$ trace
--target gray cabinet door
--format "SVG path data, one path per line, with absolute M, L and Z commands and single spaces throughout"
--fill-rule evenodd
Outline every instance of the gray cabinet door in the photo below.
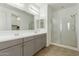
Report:
M 34 53 L 34 47 L 35 49 L 34 44 L 34 40 L 30 40 L 30 41 L 24 43 L 24 56 L 32 56 Z
M 44 47 L 45 47 L 46 43 L 46 36 L 42 34 L 43 35 L 37 35 L 29 38 L 25 38 L 24 41 L 25 42 L 24 45 L 24 56 L 31 56 L 35 54 L 37 52 Z M 30 41 L 27 41 L 28 40 Z
M 43 35 L 41 38 L 41 48 L 45 47 L 46 45 L 46 35 Z
M 34 45 L 35 48 L 35 52 L 37 52 L 41 49 L 46 46 L 46 35 L 45 34 L 41 34 L 40 36 L 39 34 L 35 40 L 35 44 L 34 42 L 35 46 Z
M 14 46 L 1 51 L 0 52 L 0 56 L 21 56 L 22 54 L 22 50 L 21 45 L 16 45 L 18 46 Z
M 40 50 L 41 48 L 41 37 L 40 39 L 39 37 L 35 39 L 35 50 L 36 52 Z

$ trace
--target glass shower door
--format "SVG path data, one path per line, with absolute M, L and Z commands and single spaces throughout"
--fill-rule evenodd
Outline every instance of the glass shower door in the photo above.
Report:
M 61 39 L 60 43 L 61 41 L 61 44 L 68 46 L 77 47 L 77 42 L 76 35 L 75 26 L 75 22 L 76 18 L 75 20 L 75 15 L 71 15 L 73 16 L 67 17 L 63 20 L 62 21 L 62 28 Z

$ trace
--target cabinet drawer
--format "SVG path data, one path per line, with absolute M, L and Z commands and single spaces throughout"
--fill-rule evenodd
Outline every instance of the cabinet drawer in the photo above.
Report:
M 42 37 L 46 38 L 46 34 L 41 34 L 41 38 Z
M 13 40 L 2 42 L 0 42 L 0 50 L 3 49 L 8 48 L 8 47 L 16 45 L 22 43 L 22 39 L 15 39 L 17 40 Z
M 16 45 L 18 46 L 14 46 L 10 48 L 8 48 L 4 50 L 0 51 L 0 56 L 21 56 L 22 54 L 22 50 L 21 45 Z
M 30 46 L 34 44 L 34 40 L 29 40 L 31 41 L 24 42 L 24 44 L 22 45 L 26 46 Z
M 24 38 L 24 42 L 32 40 L 36 38 L 36 36 L 30 36 L 32 37 L 28 37 Z
M 37 35 L 29 37 L 24 38 L 24 42 L 27 41 L 40 38 L 42 37 L 46 37 L 46 34 L 41 34 Z

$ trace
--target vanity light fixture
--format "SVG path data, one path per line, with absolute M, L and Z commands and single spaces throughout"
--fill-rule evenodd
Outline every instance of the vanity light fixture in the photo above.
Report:
M 40 14 L 38 13 L 31 8 L 29 8 L 29 11 L 34 14 L 36 15 Z
M 29 5 L 29 8 L 28 8 L 30 12 L 36 15 L 39 15 L 39 9 L 38 9 L 33 5 Z

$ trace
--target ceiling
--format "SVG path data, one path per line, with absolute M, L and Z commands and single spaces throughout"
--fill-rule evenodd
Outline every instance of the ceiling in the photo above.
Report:
M 77 5 L 79 3 L 47 3 L 49 5 L 52 7 L 53 11 L 59 10 L 65 8 L 71 7 Z M 38 3 L 34 3 L 35 6 L 40 8 L 46 4 L 46 3 Z
M 52 8 L 54 10 L 59 10 L 65 8 L 71 7 L 77 5 L 77 3 L 49 3 L 49 4 Z
M 52 9 L 54 11 L 60 10 L 66 8 L 68 8 L 79 4 L 77 3 L 47 3 Z M 35 6 L 38 10 L 45 5 L 47 4 L 45 3 L 25 3 L 24 5 L 26 9 L 24 9 L 28 11 L 29 4 L 30 5 L 31 5 Z M 17 6 L 16 5 L 16 7 L 17 7 Z M 22 7 L 22 9 L 23 9 L 23 8 Z

